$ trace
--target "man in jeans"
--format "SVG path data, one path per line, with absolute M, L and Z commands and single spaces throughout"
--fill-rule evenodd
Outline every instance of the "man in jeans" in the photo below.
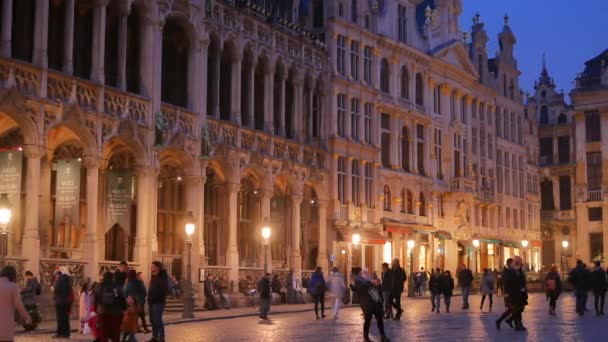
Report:
M 270 273 L 266 273 L 264 277 L 261 278 L 258 284 L 258 287 L 260 299 L 260 312 L 259 317 L 264 320 L 268 319 L 268 312 L 270 311 L 271 297 L 271 288 Z
M 462 291 L 463 299 L 463 305 L 462 309 L 469 309 L 469 304 L 468 299 L 470 287 L 472 283 L 473 279 L 473 275 L 471 270 L 469 269 L 463 264 L 458 275 L 458 281 Z
M 152 339 L 148 342 L 165 342 L 165 336 L 164 325 L 162 317 L 165 305 L 165 301 L 169 290 L 169 281 L 168 276 L 160 261 L 155 261 L 152 263 L 151 270 L 152 276 L 150 282 L 148 294 L 148 299 L 150 320 L 152 327 Z

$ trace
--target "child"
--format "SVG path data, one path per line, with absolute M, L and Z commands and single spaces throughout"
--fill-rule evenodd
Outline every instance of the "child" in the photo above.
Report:
M 83 333 L 85 324 L 88 320 L 91 309 L 91 296 L 88 290 L 88 283 L 82 283 L 79 299 L 79 318 L 80 322 L 79 333 Z
M 123 341 L 128 342 L 136 342 L 135 334 L 138 329 L 138 321 L 139 317 L 138 310 L 135 299 L 131 296 L 127 296 L 127 309 L 124 313 L 121 329 L 123 333 Z

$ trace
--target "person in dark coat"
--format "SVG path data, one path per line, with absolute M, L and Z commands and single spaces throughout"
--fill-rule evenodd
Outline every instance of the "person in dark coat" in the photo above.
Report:
M 53 292 L 56 311 L 57 328 L 55 337 L 60 338 L 69 338 L 70 334 L 70 322 L 69 318 L 71 311 L 71 307 L 74 300 L 73 290 L 71 286 L 69 276 L 61 273 L 58 269 L 55 273 L 55 281 L 53 285 Z
M 442 282 L 441 281 L 442 287 L 442 293 L 444 297 L 444 302 L 446 306 L 446 312 L 449 313 L 450 311 L 451 298 L 453 295 L 454 284 L 454 280 L 451 275 L 450 271 L 446 270 L 442 276 L 441 278 Z
M 555 315 L 556 304 L 559 297 L 561 293 L 562 289 L 561 279 L 557 270 L 557 266 L 553 265 L 550 270 L 550 272 L 546 275 L 545 280 L 545 289 L 547 298 L 549 301 L 549 307 L 550 305 L 549 314 L 551 315 Z
M 443 291 L 442 286 L 442 278 L 441 271 L 438 267 L 432 274 L 429 281 L 429 288 L 431 295 L 432 311 L 430 312 L 435 312 L 440 313 L 440 301 L 441 295 Z
M 401 296 L 404 290 L 404 284 L 407 279 L 404 269 L 400 266 L 399 259 L 393 259 L 391 267 L 391 278 L 392 282 L 391 287 L 391 305 L 396 309 L 396 314 L 394 320 L 398 320 L 401 318 L 403 311 L 401 304 Z
M 119 341 L 121 333 L 121 325 L 123 316 L 123 312 L 126 308 L 126 303 L 123 292 L 122 286 L 115 282 L 114 275 L 112 272 L 106 272 L 100 285 L 96 290 L 94 296 L 96 305 L 96 309 L 100 330 L 100 341 L 105 342 L 109 340 L 114 341 Z
M 152 341 L 157 342 L 164 342 L 165 338 L 164 323 L 162 318 L 167 296 L 169 291 L 169 279 L 167 273 L 163 267 L 162 263 L 159 261 L 155 261 L 152 263 L 151 270 L 152 275 L 148 291 L 148 299 L 150 320 L 152 327 Z
M 577 260 L 575 268 L 571 270 L 569 276 L 569 280 L 573 285 L 575 290 L 576 302 L 576 312 L 581 316 L 583 316 L 585 312 L 585 306 L 587 299 L 589 289 L 590 291 L 591 277 L 590 272 L 586 268 L 581 260 Z
M 506 319 L 506 323 L 512 328 L 511 313 L 512 315 L 509 298 L 506 292 L 505 284 L 508 278 L 512 276 L 513 274 L 511 267 L 513 262 L 513 258 L 509 258 L 506 260 L 506 264 L 503 268 L 502 277 L 501 275 L 502 283 L 502 289 L 504 301 L 505 309 L 503 313 L 496 322 L 496 327 L 499 331 L 502 321 Z
M 526 330 L 522 322 L 522 314 L 525 307 L 528 303 L 527 302 L 528 296 L 526 286 L 526 278 L 524 273 L 521 268 L 523 263 L 521 257 L 515 256 L 511 265 L 511 271 L 504 280 L 505 294 L 508 298 L 509 306 L 511 313 L 511 319 L 515 326 L 515 330 L 520 331 Z
M 326 283 L 324 279 L 321 267 L 317 267 L 315 271 L 312 275 L 309 284 L 308 290 L 313 298 L 316 317 L 318 319 L 320 318 L 318 312 L 318 307 L 320 302 L 321 308 L 321 317 L 324 318 L 326 317 L 324 313 L 324 305 L 325 293 L 327 289 Z
M 606 292 L 608 287 L 606 276 L 606 272 L 602 269 L 600 261 L 595 261 L 595 267 L 591 273 L 591 286 L 594 296 L 594 303 L 597 317 L 598 316 L 604 315 L 604 309 Z
M 117 286 L 122 287 L 125 285 L 127 279 L 128 265 L 126 261 L 121 261 L 118 267 L 115 271 L 114 276 L 114 281 L 116 282 Z
M 459 285 L 462 291 L 463 301 L 463 305 L 462 309 L 469 309 L 469 304 L 468 299 L 470 291 L 470 288 L 474 279 L 472 271 L 463 264 L 457 276 Z
M 268 312 L 270 311 L 271 299 L 271 286 L 270 273 L 266 273 L 260 280 L 257 284 L 260 298 L 260 313 L 259 317 L 265 320 L 268 319 Z
M 214 296 L 215 292 L 215 283 L 214 278 L 212 274 L 208 274 L 204 283 L 205 306 L 206 310 L 214 310 L 218 309 L 218 305 L 217 304 Z
M 127 279 L 126 284 L 124 288 L 124 298 L 128 298 L 130 296 L 135 300 L 135 304 L 138 308 L 137 312 L 143 326 L 143 331 L 139 330 L 141 332 L 149 333 L 145 318 L 145 303 L 147 292 L 145 285 L 142 280 L 138 276 L 136 270 L 129 270 L 127 273 Z
M 383 294 L 384 308 L 385 312 L 384 319 L 388 319 L 393 318 L 393 313 L 391 301 L 392 274 L 391 270 L 388 263 L 382 263 L 382 272 L 381 277 L 383 290 Z
M 382 337 L 380 341 L 387 342 L 391 341 L 385 334 L 383 318 L 382 287 L 378 284 L 376 285 L 361 276 L 361 267 L 356 267 L 352 269 L 353 280 L 353 284 L 350 285 L 352 291 L 357 294 L 362 311 L 364 315 L 364 325 L 363 327 L 364 341 L 368 342 L 372 340 L 369 337 L 369 331 L 371 323 L 371 319 L 375 316 L 378 329 Z

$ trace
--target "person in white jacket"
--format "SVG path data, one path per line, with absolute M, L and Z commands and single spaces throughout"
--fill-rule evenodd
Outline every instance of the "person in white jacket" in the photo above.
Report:
M 331 276 L 329 289 L 331 294 L 335 297 L 334 301 L 333 312 L 334 319 L 337 319 L 342 302 L 342 299 L 344 295 L 344 291 L 347 290 L 345 282 L 344 277 L 339 271 L 338 267 L 333 267 L 332 270 L 332 276 Z

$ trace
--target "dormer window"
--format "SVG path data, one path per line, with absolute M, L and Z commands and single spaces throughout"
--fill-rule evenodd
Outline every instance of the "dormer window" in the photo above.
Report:
M 547 94 L 546 91 L 547 90 L 542 90 L 541 93 L 541 97 L 544 98 L 545 98 Z

